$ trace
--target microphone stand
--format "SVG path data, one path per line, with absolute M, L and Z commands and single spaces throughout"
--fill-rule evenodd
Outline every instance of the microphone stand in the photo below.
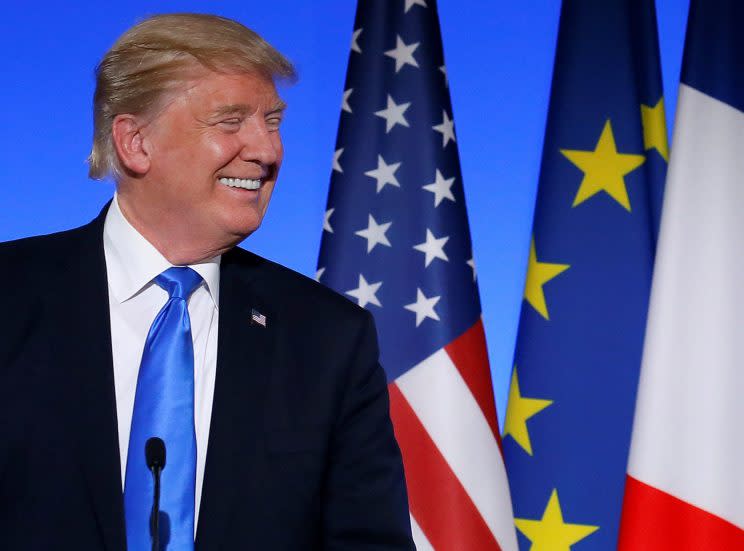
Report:
M 159 511 L 160 489 L 160 477 L 161 467 L 156 465 L 152 467 L 152 471 L 154 482 L 154 496 L 150 522 L 150 526 L 152 538 L 152 551 L 160 551 L 159 538 Z
M 152 543 L 152 551 L 160 551 L 159 538 L 159 511 L 161 473 L 166 464 L 166 455 L 165 444 L 162 439 L 155 437 L 150 437 L 145 444 L 145 453 L 146 465 L 153 475 L 154 487 L 154 491 L 153 502 L 150 519 L 150 528 Z

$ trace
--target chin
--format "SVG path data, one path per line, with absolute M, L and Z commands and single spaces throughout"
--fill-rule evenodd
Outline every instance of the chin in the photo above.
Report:
M 246 236 L 254 232 L 261 224 L 263 217 L 256 205 L 247 206 L 238 206 L 232 205 L 231 208 L 227 208 L 221 209 L 215 213 L 212 219 L 225 234 Z
M 260 226 L 260 221 L 251 220 L 253 221 L 240 224 L 236 224 L 234 223 L 229 226 L 228 233 L 232 238 L 233 244 L 236 244 L 242 241 L 255 232 Z

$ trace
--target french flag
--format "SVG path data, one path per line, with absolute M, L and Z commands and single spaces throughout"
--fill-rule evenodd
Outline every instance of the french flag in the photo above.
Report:
M 744 549 L 744 432 L 741 425 L 744 418 L 744 322 L 744 99 L 744 4 L 739 0 L 691 0 L 672 151 L 668 173 L 627 478 L 619 546 L 620 551 L 655 550 L 694 551 Z

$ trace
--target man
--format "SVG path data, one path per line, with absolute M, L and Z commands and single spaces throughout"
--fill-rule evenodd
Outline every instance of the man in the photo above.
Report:
M 283 154 L 279 130 L 283 107 L 273 80 L 295 76 L 291 64 L 256 34 L 234 21 L 207 15 L 179 14 L 151 17 L 127 31 L 107 53 L 98 68 L 94 107 L 94 145 L 90 160 L 91 177 L 113 176 L 117 184 L 114 199 L 91 224 L 74 230 L 0 245 L 0 452 L 0 549 L 76 549 L 145 550 L 157 535 L 162 549 L 233 550 L 412 549 L 402 465 L 389 418 L 385 377 L 378 363 L 373 320 L 365 311 L 300 275 L 234 247 L 260 225 L 277 178 Z M 154 484 L 144 444 L 152 436 L 164 439 L 166 450 L 158 531 L 152 529 L 150 515 Z

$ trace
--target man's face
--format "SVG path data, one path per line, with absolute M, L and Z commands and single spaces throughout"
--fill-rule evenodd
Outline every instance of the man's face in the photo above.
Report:
M 180 217 L 180 223 L 188 225 L 186 233 L 199 242 L 217 250 L 231 247 L 258 228 L 266 211 L 281 164 L 283 151 L 279 130 L 283 107 L 272 80 L 258 74 L 223 74 L 204 70 L 200 77 L 190 81 L 142 131 L 150 159 L 147 184 L 139 198 L 158 208 L 166 218 Z

